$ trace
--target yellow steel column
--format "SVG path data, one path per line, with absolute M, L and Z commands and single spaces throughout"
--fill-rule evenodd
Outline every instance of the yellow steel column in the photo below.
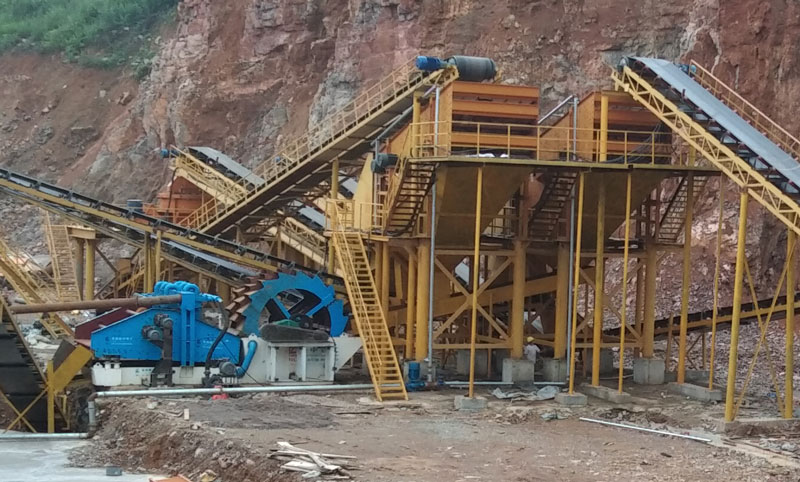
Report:
M 604 256 L 605 222 L 606 190 L 604 181 L 602 178 L 598 186 L 598 199 L 597 212 L 596 235 L 595 278 L 595 296 L 593 330 L 592 363 L 592 386 L 599 386 L 600 374 L 600 365 L 602 338 L 604 295 Z
M 477 313 L 478 297 L 480 250 L 482 190 L 483 180 L 483 166 L 478 168 L 476 194 L 475 222 L 474 237 L 474 249 L 472 271 L 472 281 L 471 285 L 472 295 L 471 329 L 470 344 L 470 360 L 469 383 L 469 397 L 474 399 L 474 384 L 477 326 Z
M 632 186 L 632 174 L 630 171 L 627 176 L 626 189 L 626 200 L 625 217 L 624 240 L 623 267 L 621 305 L 620 340 L 619 359 L 618 382 L 618 390 L 621 394 L 623 390 L 624 355 L 625 351 L 625 339 L 627 327 L 627 311 L 628 289 L 628 275 L 629 253 L 630 229 L 631 196 Z
M 643 316 L 644 320 L 642 334 L 642 356 L 646 358 L 652 358 L 654 354 L 655 314 L 656 281 L 657 265 L 658 261 L 656 248 L 653 245 L 654 240 L 649 237 L 649 242 L 646 247 L 646 255 L 644 301 Z
M 414 342 L 414 324 L 416 313 L 417 264 L 415 249 L 414 247 L 408 251 L 408 267 L 407 290 L 406 297 L 407 301 L 406 306 L 406 325 L 405 342 L 404 359 L 411 360 L 413 356 Z
M 513 267 L 512 290 L 512 313 L 510 330 L 511 342 L 511 358 L 516 359 L 521 359 L 523 355 L 524 331 L 524 318 L 525 300 L 524 291 L 526 272 L 526 248 L 524 240 L 514 240 L 514 254 Z
M 423 93 L 419 92 L 415 92 L 413 96 L 412 113 L 412 124 L 410 149 L 413 149 L 421 145 L 420 131 L 421 111 L 420 99 Z M 415 152 L 411 152 L 412 156 L 414 156 Z
M 75 251 L 76 257 L 75 261 L 76 277 L 76 281 L 78 285 L 78 295 L 83 299 L 84 276 L 85 259 L 85 240 L 80 238 L 74 238 L 78 248 Z
M 92 239 L 85 240 L 85 250 L 84 289 L 84 299 L 89 300 L 94 299 L 95 283 L 95 258 L 96 240 Z
M 389 293 L 390 283 L 391 265 L 390 248 L 388 243 L 383 243 L 381 266 L 382 268 L 381 274 L 380 295 L 381 306 L 383 307 L 384 317 L 388 317 L 389 307 Z
M 55 394 L 52 388 L 52 384 L 54 380 L 54 370 L 53 361 L 51 360 L 46 363 L 46 374 L 47 378 L 45 382 L 47 413 L 47 429 L 48 433 L 55 433 Z
M 331 177 L 331 184 L 330 197 L 334 200 L 338 199 L 339 181 L 339 160 L 337 157 L 333 162 Z M 334 245 L 330 239 L 328 243 L 328 248 L 327 271 L 330 273 L 335 273 L 335 258 Z
M 715 370 L 716 344 L 716 338 L 718 315 L 719 283 L 721 259 L 721 250 L 724 213 L 724 201 L 725 197 L 724 180 L 720 177 L 719 186 L 719 207 L 716 242 L 715 259 L 715 265 L 713 291 L 711 336 L 709 360 L 709 373 L 708 390 L 713 389 L 714 374 Z
M 562 359 L 566 356 L 568 311 L 569 283 L 569 258 L 570 254 L 567 243 L 559 243 L 557 255 L 556 309 L 555 320 L 554 349 L 554 358 L 558 359 Z
M 584 189 L 585 179 L 582 171 L 578 178 L 577 194 L 578 198 L 576 218 L 577 221 L 575 242 L 573 282 L 573 294 L 571 320 L 571 326 L 569 372 L 569 393 L 574 394 L 575 363 L 577 332 L 578 294 L 580 283 L 580 271 L 581 265 L 580 260 L 583 213 Z
M 734 287 L 730 339 L 729 361 L 726 392 L 725 415 L 725 421 L 732 421 L 734 416 L 736 371 L 737 367 L 739 327 L 741 315 L 741 305 L 743 289 L 743 280 L 746 259 L 745 254 L 747 219 L 747 207 L 749 198 L 746 191 L 742 190 L 740 194 L 740 211 L 739 216 L 736 261 L 734 279 Z
M 428 345 L 428 320 L 430 284 L 430 238 L 420 240 L 417 257 L 418 262 L 417 279 L 417 288 L 415 344 L 414 356 L 416 361 L 423 361 L 426 357 Z
M 794 255 L 796 240 L 796 235 L 793 229 L 789 228 L 787 237 L 786 276 L 786 315 L 785 338 L 785 397 L 784 418 L 793 418 L 793 389 L 794 359 L 793 346 L 794 338 L 795 294 Z
M 152 241 L 149 234 L 145 235 L 143 250 L 141 254 L 143 258 L 144 266 L 143 292 L 147 293 L 152 292 L 153 286 L 153 277 L 152 270 L 153 272 L 152 257 Z
M 603 162 L 607 161 L 607 150 L 608 128 L 608 113 L 609 99 L 607 95 L 601 94 L 600 126 L 599 139 L 600 144 L 599 149 L 599 161 Z
M 693 206 L 693 174 L 689 173 L 686 179 L 687 185 L 684 230 L 684 237 L 682 279 L 681 314 L 680 322 L 679 341 L 679 356 L 678 365 L 677 382 L 681 384 L 685 382 L 685 372 L 687 341 L 689 292 L 691 280 L 690 275 Z
M 161 269 L 162 247 L 162 231 L 158 231 L 157 234 L 154 250 L 153 261 L 153 279 L 154 285 L 158 281 L 161 275 Z

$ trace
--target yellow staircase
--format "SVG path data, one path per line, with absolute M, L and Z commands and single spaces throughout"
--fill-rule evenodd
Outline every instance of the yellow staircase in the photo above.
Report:
M 342 202 L 331 202 L 329 212 L 331 216 L 331 237 L 339 265 L 343 271 L 351 309 L 358 332 L 361 337 L 363 349 L 378 400 L 397 399 L 408 400 L 403 378 L 402 370 L 399 365 L 383 310 L 375 284 L 366 249 L 360 232 L 350 229 L 351 223 L 347 222 L 349 204 Z
M 410 162 L 407 157 L 399 161 L 386 198 L 386 212 L 383 228 L 384 232 L 396 235 L 405 233 L 414 228 L 425 199 L 432 185 L 434 179 L 435 165 L 431 163 L 418 163 Z
M 684 227 L 687 204 L 688 184 L 688 179 L 684 177 L 667 205 L 666 209 L 661 219 L 657 238 L 659 242 L 676 242 Z M 708 176 L 695 176 L 693 182 L 693 193 L 692 197 L 693 203 L 693 207 L 697 205 L 698 200 L 706 185 L 708 180 Z
M 33 272 L 25 267 L 30 257 L 23 253 L 14 249 L 0 238 L 0 271 L 11 285 L 16 293 L 28 303 L 33 304 L 52 302 L 56 301 L 57 297 L 52 281 L 46 275 L 43 270 L 37 270 Z M 74 336 L 73 331 L 69 325 L 55 313 L 51 313 L 40 320 L 46 331 L 55 339 Z
M 44 213 L 45 223 L 45 230 L 49 251 L 50 251 L 53 276 L 59 301 L 73 301 L 80 300 L 81 296 L 75 266 L 75 261 L 72 249 L 72 245 L 66 225 L 56 225 L 52 224 L 49 213 Z

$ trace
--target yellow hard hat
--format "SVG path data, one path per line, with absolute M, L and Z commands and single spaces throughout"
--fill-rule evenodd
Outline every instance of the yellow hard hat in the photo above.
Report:
M 534 342 L 534 337 L 529 336 L 528 338 L 527 336 L 527 342 L 530 343 Z

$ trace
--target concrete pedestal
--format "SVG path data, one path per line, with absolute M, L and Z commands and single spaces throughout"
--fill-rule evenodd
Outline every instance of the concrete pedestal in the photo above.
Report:
M 638 358 L 633 360 L 633 367 L 634 375 L 633 377 L 634 383 L 645 385 L 659 385 L 665 383 L 665 363 L 663 360 L 655 358 Z
M 478 411 L 486 409 L 488 405 L 488 402 L 486 398 L 478 396 L 472 398 L 462 395 L 457 395 L 454 400 L 454 406 L 456 410 L 463 411 Z
M 470 369 L 470 350 L 458 350 L 456 353 L 456 370 L 459 375 L 469 375 Z M 487 350 L 476 350 L 475 361 L 475 373 L 477 377 L 487 377 Z
M 567 359 L 554 359 L 546 358 L 541 361 L 543 361 L 542 378 L 544 381 L 555 382 L 566 382 L 569 375 L 569 364 Z
M 632 398 L 630 394 L 625 392 L 620 393 L 617 389 L 613 389 L 603 386 L 594 386 L 587 384 L 581 386 L 581 391 L 588 395 L 596 397 L 610 402 L 620 404 L 632 402 Z
M 515 359 L 507 358 L 503 360 L 502 371 L 502 381 L 508 383 L 533 382 L 535 373 L 535 365 L 532 361 L 525 359 Z
M 691 383 L 677 384 L 679 383 L 669 383 L 668 386 L 669 391 L 686 397 L 704 402 L 720 402 L 724 398 L 721 390 L 717 389 L 712 389 L 710 390 L 706 387 L 695 385 Z
M 614 366 L 614 356 L 612 350 L 607 348 L 600 349 L 600 374 L 603 375 L 613 374 L 617 372 Z M 591 374 L 592 371 L 593 349 L 588 349 L 587 354 L 587 373 Z
M 702 386 L 708 383 L 709 374 L 708 370 L 698 370 L 686 369 L 685 376 L 685 381 L 688 383 L 693 383 Z M 665 372 L 665 382 L 677 382 L 677 372 L 671 371 L 673 372 Z
M 567 392 L 559 392 L 555 397 L 555 401 L 560 404 L 567 406 L 585 406 L 587 402 L 587 398 L 585 394 L 574 392 L 576 393 L 570 394 Z

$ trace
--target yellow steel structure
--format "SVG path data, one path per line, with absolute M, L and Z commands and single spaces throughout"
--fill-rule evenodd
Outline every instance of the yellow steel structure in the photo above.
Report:
M 196 210 L 187 220 L 187 225 L 200 230 L 223 229 L 220 221 L 237 214 L 250 214 L 249 206 L 262 209 L 280 194 L 290 189 L 297 189 L 295 183 L 309 178 L 300 174 L 311 166 L 310 172 L 316 172 L 360 143 L 364 135 L 375 130 L 374 125 L 389 121 L 396 116 L 391 108 L 408 99 L 422 87 L 436 84 L 445 85 L 457 78 L 457 71 L 452 67 L 425 75 L 416 69 L 414 62 L 410 61 L 368 88 L 337 113 L 319 123 L 305 134 L 279 149 L 277 154 L 254 169 L 253 174 L 264 180 L 264 184 L 254 188 L 244 179 L 238 183 L 248 191 L 247 197 L 227 206 L 213 199 Z M 309 184 L 306 190 L 310 192 L 315 185 Z M 278 191 L 271 200 L 268 196 L 274 191 Z M 241 222 L 242 217 L 234 221 Z
M 0 271 L 18 294 L 28 303 L 43 303 L 59 301 L 53 282 L 40 268 L 33 266 L 26 266 L 29 256 L 12 248 L 4 240 L 0 239 Z M 55 312 L 42 317 L 40 321 L 47 332 L 55 339 L 74 336 L 72 328 Z
M 621 72 L 614 72 L 613 77 L 617 86 L 645 106 L 658 117 L 687 143 L 741 188 L 746 189 L 748 194 L 794 231 L 800 234 L 800 205 L 793 199 L 768 180 L 762 174 L 706 130 L 643 78 L 626 66 Z
M 362 233 L 356 229 L 358 217 L 354 204 L 344 201 L 330 200 L 328 212 L 331 217 L 331 237 L 337 257 L 337 263 L 345 273 L 344 277 L 354 321 L 362 341 L 362 346 L 378 400 L 395 399 L 408 400 L 402 372 L 399 366 L 393 344 L 370 265 L 368 255 L 362 239 Z
M 51 257 L 51 264 L 59 301 L 73 301 L 81 299 L 81 291 L 76 270 L 76 260 L 73 253 L 73 245 L 66 225 L 52 225 L 50 214 L 45 211 L 44 218 L 45 233 Z

